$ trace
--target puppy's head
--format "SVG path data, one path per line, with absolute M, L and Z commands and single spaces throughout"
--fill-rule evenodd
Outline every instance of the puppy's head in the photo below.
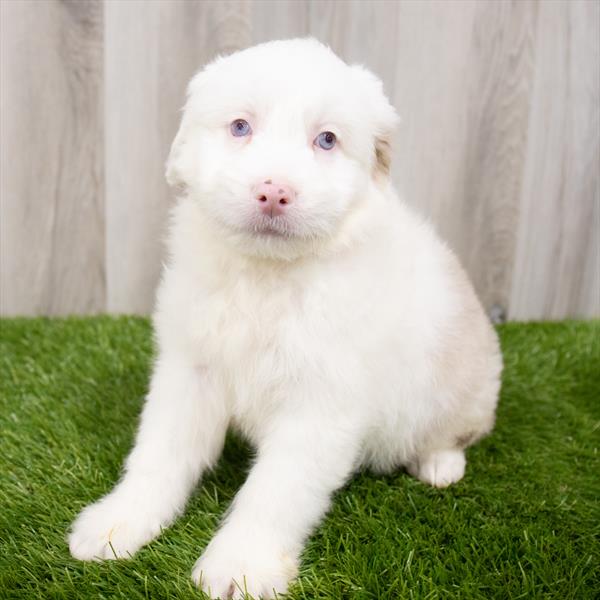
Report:
M 343 223 L 367 195 L 369 186 L 387 180 L 389 168 L 389 138 L 397 120 L 395 112 L 383 94 L 381 82 L 363 67 L 347 65 L 325 46 L 311 38 L 266 43 L 214 61 L 192 79 L 182 122 L 167 163 L 167 178 L 170 184 L 183 186 L 227 238 L 244 253 L 291 259 L 336 236 Z

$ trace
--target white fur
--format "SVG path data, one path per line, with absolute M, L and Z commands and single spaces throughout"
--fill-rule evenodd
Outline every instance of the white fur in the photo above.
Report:
M 256 447 L 257 459 L 224 522 L 194 567 L 193 578 L 215 597 L 242 597 L 244 589 L 258 598 L 284 592 L 296 572 L 304 542 L 328 509 L 331 496 L 362 465 L 384 472 L 404 466 L 417 478 L 439 487 L 461 480 L 465 467 L 464 448 L 492 429 L 502 363 L 497 338 L 457 260 L 435 234 L 398 199 L 387 176 L 387 142 L 397 120 L 383 93 L 379 80 L 362 68 L 348 66 L 315 40 L 289 40 L 261 45 L 213 62 L 192 80 L 183 119 L 168 162 L 168 180 L 182 187 L 182 195 L 173 212 L 169 238 L 170 257 L 159 289 L 154 321 L 159 352 L 135 446 L 128 459 L 123 479 L 109 495 L 84 510 L 75 522 L 69 540 L 72 555 L 83 560 L 132 555 L 178 516 L 203 470 L 212 466 L 220 455 L 227 426 L 235 427 Z M 267 178 L 292 186 L 298 195 L 286 218 L 268 231 L 249 190 Z M 315 136 L 326 129 L 338 135 L 338 145 L 329 152 L 313 146 Z M 248 119 L 254 134 L 242 139 L 231 136 L 229 125 L 236 118 Z

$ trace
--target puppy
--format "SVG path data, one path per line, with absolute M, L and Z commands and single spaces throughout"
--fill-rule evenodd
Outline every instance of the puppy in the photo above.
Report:
M 229 425 L 241 432 L 257 450 L 254 465 L 223 523 L 193 569 L 192 578 L 213 597 L 268 597 L 285 592 L 296 572 L 303 544 L 328 509 L 332 495 L 362 466 L 385 472 L 402 467 L 427 484 L 442 488 L 464 477 L 465 448 L 489 432 L 493 426 L 502 366 L 497 338 L 454 254 L 398 198 L 389 181 L 390 139 L 398 119 L 377 78 L 362 67 L 347 65 L 316 40 L 302 39 L 265 43 L 211 63 L 191 80 L 185 111 L 167 163 L 167 180 L 182 190 L 173 212 L 168 241 L 169 257 L 158 292 L 154 320 L 158 354 L 135 445 L 126 462 L 124 476 L 112 492 L 80 513 L 68 538 L 72 555 L 83 560 L 127 557 L 154 538 L 180 514 L 202 473 L 218 460 Z

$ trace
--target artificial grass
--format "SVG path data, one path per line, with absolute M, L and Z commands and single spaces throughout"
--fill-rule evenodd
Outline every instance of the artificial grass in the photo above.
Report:
M 401 472 L 387 477 L 361 473 L 336 495 L 331 512 L 310 540 L 303 557 L 300 576 L 288 599 L 574 598 L 597 598 L 600 590 L 599 436 L 600 432 L 600 321 L 505 325 L 499 328 L 506 366 L 496 429 L 491 436 L 469 450 L 466 479 L 446 490 L 431 489 Z M 146 319 L 101 317 L 76 319 L 16 319 L 0 321 L 0 479 L 0 598 L 202 598 L 190 581 L 190 569 L 209 539 L 248 469 L 249 452 L 243 443 L 231 436 L 217 470 L 205 478 L 184 514 L 170 529 L 130 560 L 83 564 L 70 558 L 64 536 L 72 520 L 82 507 L 112 489 L 131 444 L 150 371 L 152 352 L 150 325 Z

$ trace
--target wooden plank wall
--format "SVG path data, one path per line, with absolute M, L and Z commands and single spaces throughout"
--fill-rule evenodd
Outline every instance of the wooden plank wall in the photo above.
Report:
M 4 315 L 151 311 L 162 255 L 161 239 L 172 196 L 164 181 L 164 163 L 178 123 L 186 83 L 198 67 L 215 56 L 265 40 L 310 35 L 323 40 L 348 61 L 364 63 L 378 73 L 404 121 L 395 139 L 394 178 L 406 201 L 428 216 L 464 262 L 487 309 L 516 320 L 600 315 L 600 2 L 596 0 L 355 0 L 325 1 L 225 0 L 218 2 L 190 0 L 1 0 L 0 312 Z
M 50 314 L 99 312 L 106 306 L 105 258 L 104 254 L 105 230 L 103 90 L 103 7 L 101 2 L 2 2 L 0 6 L 0 269 L 0 307 L 3 314 Z

